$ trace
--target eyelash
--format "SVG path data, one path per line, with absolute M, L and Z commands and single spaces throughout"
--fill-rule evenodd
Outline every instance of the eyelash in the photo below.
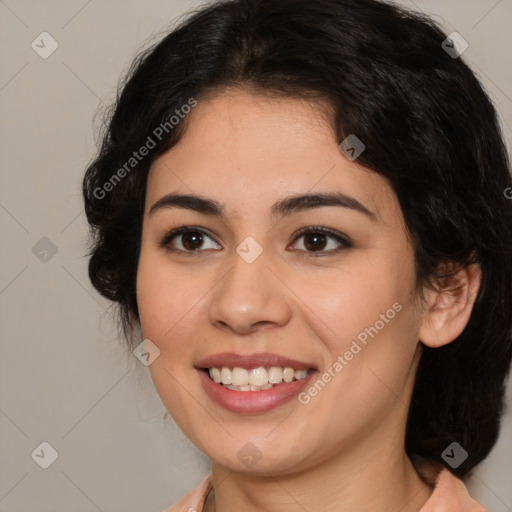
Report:
M 306 234 L 319 234 L 326 235 L 334 239 L 341 244 L 338 248 L 327 251 L 308 251 L 298 250 L 305 253 L 304 257 L 321 257 L 327 255 L 332 255 L 337 254 L 342 251 L 354 247 L 349 238 L 339 233 L 324 226 L 304 227 L 294 234 L 293 242 Z M 198 256 L 202 249 L 187 251 L 170 247 L 170 242 L 176 237 L 185 233 L 193 232 L 194 233 L 199 233 L 213 239 L 213 237 L 204 230 L 196 226 L 182 226 L 172 229 L 164 235 L 159 244 L 160 247 L 171 253 L 180 253 L 189 256 Z

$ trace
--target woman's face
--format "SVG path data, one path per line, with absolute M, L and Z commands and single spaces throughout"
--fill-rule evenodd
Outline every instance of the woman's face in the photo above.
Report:
M 396 197 L 386 179 L 346 158 L 339 148 L 320 106 L 294 99 L 273 99 L 229 89 L 213 99 L 200 101 L 189 115 L 187 131 L 179 144 L 155 161 L 149 173 L 137 281 L 137 297 L 143 335 L 159 348 L 160 354 L 149 368 L 159 396 L 183 432 L 216 463 L 238 472 L 285 474 L 352 453 L 365 457 L 402 447 L 407 408 L 419 354 L 418 333 L 423 314 L 414 294 L 415 277 L 414 258 Z M 338 201 L 292 200 L 288 198 L 320 194 L 338 195 Z M 198 197 L 215 205 L 188 200 L 159 201 L 168 194 Z M 210 379 L 205 367 L 217 367 L 212 376 L 243 386 L 231 389 Z M 186 233 L 166 236 L 174 227 L 189 226 Z M 256 386 L 244 392 L 248 378 Z M 318 230 L 319 225 L 331 231 L 330 235 Z

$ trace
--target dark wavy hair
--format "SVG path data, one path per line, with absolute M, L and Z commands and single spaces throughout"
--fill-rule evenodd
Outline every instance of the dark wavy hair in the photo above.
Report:
M 405 451 L 439 462 L 462 478 L 487 456 L 497 439 L 503 407 L 504 390 L 512 356 L 512 200 L 506 198 L 512 186 L 508 157 L 494 107 L 476 77 L 460 57 L 454 58 L 441 47 L 447 36 L 429 17 L 375 0 L 226 0 L 203 7 L 183 20 L 160 41 L 138 55 L 120 86 L 115 104 L 107 111 L 100 151 L 86 171 L 83 183 L 85 210 L 90 227 L 89 278 L 98 292 L 119 305 L 120 323 L 130 346 L 129 334 L 139 323 L 135 286 L 148 170 L 153 160 L 176 144 L 187 128 L 187 117 L 172 128 L 168 121 L 194 98 L 198 101 L 227 87 L 239 87 L 257 93 L 323 101 L 331 107 L 332 125 L 340 141 L 353 133 L 367 145 L 357 162 L 387 178 L 396 194 L 415 250 L 417 286 L 436 283 L 442 263 L 481 264 L 483 281 L 467 327 L 456 340 L 439 348 L 423 347 L 408 417 Z M 445 463 L 441 453 L 455 440 L 469 453 L 464 463 L 454 470 Z M 154 145 L 143 159 L 131 160 L 135 151 L 147 144 L 150 136 Z M 156 127 L 168 126 L 160 138 L 154 136 Z

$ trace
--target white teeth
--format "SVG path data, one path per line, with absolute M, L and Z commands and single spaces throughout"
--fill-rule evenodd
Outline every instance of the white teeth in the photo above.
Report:
M 268 376 L 268 382 L 272 384 L 276 384 L 280 383 L 283 379 L 283 370 L 279 367 L 272 367 L 269 369 Z
M 216 383 L 220 383 L 222 379 L 221 378 L 221 373 L 219 369 L 217 368 L 211 368 L 209 371 L 210 376 Z
M 232 373 L 230 369 L 225 367 L 223 367 L 221 371 L 221 380 L 222 384 L 227 385 L 231 385 L 232 383 Z
M 247 386 L 249 383 L 249 375 L 247 370 L 243 368 L 235 367 L 232 371 L 232 385 L 239 386 Z
M 295 370 L 294 372 L 294 376 L 296 380 L 300 380 L 306 377 L 307 375 L 307 370 Z
M 294 377 L 294 372 L 293 368 L 287 367 L 284 369 L 283 376 L 283 380 L 288 383 L 293 381 Z
M 227 367 L 220 368 L 209 368 L 209 375 L 214 382 L 223 384 L 227 389 L 242 391 L 257 391 L 271 389 L 274 385 L 282 382 L 289 383 L 294 381 L 304 379 L 308 374 L 308 370 L 295 370 L 290 367 L 272 367 L 268 368 L 260 367 L 249 370 L 238 367 L 231 369 Z
M 268 373 L 266 369 L 262 367 L 257 368 L 249 370 L 249 384 L 252 386 L 260 386 L 264 385 L 268 383 Z

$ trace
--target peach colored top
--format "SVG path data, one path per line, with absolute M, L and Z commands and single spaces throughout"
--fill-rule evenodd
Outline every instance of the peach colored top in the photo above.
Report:
M 420 475 L 425 481 L 434 487 L 433 493 L 419 512 L 486 512 L 484 508 L 477 502 L 470 497 L 463 482 L 450 473 L 447 469 L 442 469 L 433 480 L 421 474 Z M 208 494 L 212 487 L 211 474 L 208 474 L 198 486 L 173 506 L 164 512 L 203 512 L 204 503 Z

